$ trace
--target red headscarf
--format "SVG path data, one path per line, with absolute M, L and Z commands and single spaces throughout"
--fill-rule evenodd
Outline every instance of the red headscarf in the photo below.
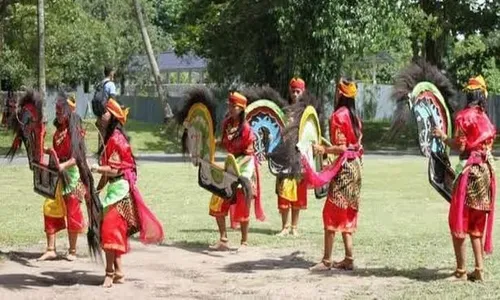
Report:
M 230 94 L 228 100 L 229 103 L 245 109 L 247 105 L 247 98 L 243 95 L 237 92 L 233 92 L 231 93 Z
M 338 86 L 338 90 L 340 94 L 348 98 L 350 98 L 354 99 L 357 94 L 357 88 L 355 82 L 351 82 L 341 79 Z
M 305 82 L 304 80 L 300 78 L 294 78 L 296 77 L 292 78 L 289 85 L 292 90 L 296 89 L 303 90 L 301 91 L 305 90 Z
M 129 112 L 129 108 L 123 109 L 117 101 L 111 98 L 107 103 L 106 108 L 111 114 L 117 118 L 119 122 L 123 125 L 125 124 L 127 120 L 127 116 Z

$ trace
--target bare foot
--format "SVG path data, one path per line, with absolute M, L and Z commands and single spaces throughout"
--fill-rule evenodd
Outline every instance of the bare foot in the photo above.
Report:
M 334 262 L 332 266 L 337 269 L 348 270 L 353 270 L 354 266 L 353 264 L 353 260 L 351 259 L 346 258 L 342 261 L 338 262 Z
M 241 252 L 245 252 L 248 248 L 248 243 L 246 242 L 242 242 L 240 246 L 240 247 L 235 251 L 239 253 Z
M 113 285 L 114 273 L 110 273 L 106 272 L 106 273 L 102 287 L 107 288 L 111 288 Z
M 69 250 L 67 254 L 65 255 L 65 259 L 69 261 L 75 261 L 77 258 L 76 254 L 76 250 Z
M 277 236 L 281 236 L 279 237 L 287 236 L 289 234 L 289 230 L 288 227 L 284 227 L 286 228 L 283 228 L 280 232 L 275 235 Z
M 479 281 L 484 281 L 484 278 L 482 270 L 476 268 L 473 272 L 467 275 L 467 279 L 474 282 Z
M 43 261 L 56 259 L 57 257 L 57 252 L 56 254 L 55 250 L 47 250 L 42 256 L 37 259 L 39 261 Z
M 125 277 L 123 273 L 121 273 L 115 272 L 113 280 L 113 283 L 120 284 L 126 283 L 125 282 L 125 278 L 123 277 Z
M 327 271 L 331 269 L 331 264 L 329 261 L 323 260 L 321 262 L 317 264 L 312 267 L 309 268 L 309 271 L 316 272 Z
M 458 269 L 454 271 L 452 275 L 446 278 L 447 281 L 465 281 L 469 278 L 468 277 L 466 272 L 467 271 Z
M 297 227 L 292 226 L 291 231 L 291 235 L 295 237 L 299 236 L 299 234 L 297 228 Z
M 210 250 L 219 251 L 226 251 L 230 250 L 229 246 L 227 241 L 223 241 L 219 240 L 214 245 L 210 245 L 209 248 Z

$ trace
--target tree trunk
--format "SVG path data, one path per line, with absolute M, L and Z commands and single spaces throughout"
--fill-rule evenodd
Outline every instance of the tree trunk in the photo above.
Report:
M 45 66 L 45 50 L 44 43 L 45 39 L 44 16 L 44 0 L 38 0 L 37 12 L 38 30 L 38 89 L 42 100 L 45 100 L 46 89 Z M 45 111 L 46 109 L 46 103 L 47 102 L 43 101 L 44 105 L 43 106 L 44 114 L 44 118 L 46 115 Z
M 147 54 L 155 80 L 158 94 L 161 101 L 165 107 L 165 118 L 169 119 L 173 117 L 173 114 L 163 91 L 159 69 L 154 55 L 150 40 L 144 20 L 140 3 L 140 0 L 134 0 L 134 4 L 137 17 L 140 27 L 143 40 Z

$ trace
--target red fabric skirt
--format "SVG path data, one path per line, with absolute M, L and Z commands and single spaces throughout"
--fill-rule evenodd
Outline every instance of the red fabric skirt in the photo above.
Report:
M 476 237 L 483 237 L 485 230 L 488 212 L 474 209 L 469 207 L 465 207 L 463 213 L 463 227 L 465 231 L 461 233 L 454 230 L 453 226 L 451 221 L 449 223 L 450 229 L 453 235 L 457 238 L 465 238 L 467 234 Z M 451 215 L 450 215 L 448 220 L 451 220 Z
M 247 205 L 244 192 L 240 189 L 237 189 L 236 194 L 236 203 L 232 204 L 228 201 L 224 201 L 219 211 L 215 211 L 210 208 L 209 215 L 216 217 L 226 217 L 231 209 L 233 210 L 233 217 L 232 222 L 248 222 L 250 219 L 250 207 Z
M 327 197 L 323 210 L 323 217 L 324 229 L 329 231 L 342 232 L 349 232 L 351 233 L 356 231 L 357 227 L 358 211 L 350 207 L 345 209 L 341 208 L 336 205 Z
M 307 184 L 308 183 L 303 180 L 302 180 L 298 182 L 297 189 L 297 201 L 289 201 L 286 199 L 279 196 L 277 201 L 278 203 L 278 209 L 281 211 L 286 211 L 291 208 L 294 210 L 303 210 L 307 209 L 307 200 L 308 202 L 307 195 L 308 195 L 307 188 Z
M 78 197 L 73 193 L 65 196 L 64 197 L 66 209 L 66 218 L 57 218 L 46 216 L 44 216 L 44 224 L 45 232 L 49 234 L 54 234 L 58 232 L 67 228 L 69 233 L 82 233 L 86 230 L 86 225 Z
M 101 240 L 102 248 L 106 251 L 114 251 L 116 255 L 121 255 L 127 253 L 129 250 L 129 244 L 127 232 L 128 230 L 128 225 L 126 219 L 121 215 L 116 206 L 116 204 L 110 206 L 104 216 L 101 227 Z

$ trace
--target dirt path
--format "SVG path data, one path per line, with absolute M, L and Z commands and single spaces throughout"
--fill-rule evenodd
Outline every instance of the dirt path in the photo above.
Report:
M 132 252 L 124 257 L 125 271 L 128 277 L 126 284 L 116 285 L 110 289 L 100 288 L 104 271 L 102 266 L 92 263 L 88 257 L 80 257 L 75 263 L 62 260 L 43 262 L 38 262 L 34 259 L 39 256 L 40 247 L 28 249 L 3 252 L 3 261 L 0 261 L 0 299 L 86 299 L 152 299 L 156 298 L 181 299 L 341 299 L 348 297 L 371 299 L 380 299 L 385 289 L 407 283 L 409 279 L 399 278 L 364 276 L 358 272 L 350 273 L 334 271 L 321 274 L 311 274 L 307 269 L 312 263 L 303 258 L 303 253 L 286 251 L 285 249 L 262 249 L 251 247 L 244 253 L 226 252 L 209 252 L 204 249 L 172 245 L 158 246 L 145 246 L 134 241 L 132 245 Z M 85 244 L 81 244 L 79 249 L 86 249 Z

